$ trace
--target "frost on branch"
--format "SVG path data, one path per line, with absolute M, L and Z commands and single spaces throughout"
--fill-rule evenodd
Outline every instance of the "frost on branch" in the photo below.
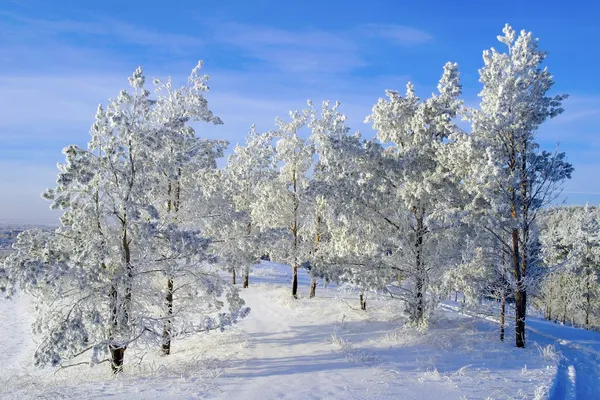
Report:
M 131 90 L 122 92 L 104 107 L 100 106 L 90 132 L 91 138 L 87 149 L 69 145 L 64 151 L 66 162 L 60 165 L 56 187 L 45 192 L 43 196 L 52 202 L 52 207 L 64 209 L 60 227 L 53 232 L 30 230 L 20 235 L 1 275 L 1 285 L 10 296 L 17 287 L 33 295 L 36 300 L 37 319 L 33 329 L 42 341 L 34 357 L 37 365 L 57 365 L 77 357 L 91 357 L 92 364 L 107 356 L 115 373 L 122 370 L 125 351 L 130 347 L 161 343 L 163 347 L 173 338 L 215 328 L 222 329 L 247 315 L 248 310 L 233 288 L 223 282 L 210 263 L 216 259 L 210 248 L 211 240 L 201 227 L 186 225 L 193 213 L 191 200 L 196 194 L 196 180 L 213 173 L 227 142 L 198 139 L 189 122 L 200 121 L 220 124 L 221 120 L 212 114 L 203 95 L 208 89 L 206 76 L 199 76 L 199 65 L 192 73 L 186 86 L 174 88 L 170 79 L 165 83 L 156 79 L 157 97 L 151 98 L 142 69 L 138 68 L 130 79 Z M 219 312 L 224 304 L 220 296 L 227 296 L 229 312 Z

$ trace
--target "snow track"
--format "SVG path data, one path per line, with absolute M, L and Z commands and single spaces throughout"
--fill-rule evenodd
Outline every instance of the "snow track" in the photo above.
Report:
M 568 341 L 561 339 L 557 339 L 550 336 L 546 336 L 554 341 L 562 354 L 557 373 L 549 397 L 550 400 L 574 399 L 583 400 L 600 398 L 600 360 L 594 350 L 573 344 Z
M 582 400 L 600 399 L 600 333 L 570 327 L 535 318 L 528 318 L 526 326 L 529 345 L 533 342 L 546 346 L 551 345 L 559 352 L 560 358 L 555 376 L 547 398 L 553 400 L 573 399 Z M 465 311 L 456 305 L 448 304 L 441 304 L 444 309 L 473 317 L 481 318 L 497 323 L 497 318 L 485 314 Z M 511 338 L 512 330 L 507 328 L 507 337 Z

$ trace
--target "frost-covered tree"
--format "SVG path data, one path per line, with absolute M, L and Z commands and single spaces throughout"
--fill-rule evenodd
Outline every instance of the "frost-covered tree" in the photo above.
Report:
M 203 99 L 196 90 L 205 80 L 194 69 L 187 89 L 176 92 L 177 100 L 168 97 L 153 101 L 150 91 L 144 88 L 145 78 L 140 67 L 130 79 L 131 92 L 123 90 L 106 108 L 99 107 L 87 149 L 71 146 L 65 148 L 66 163 L 59 165 L 57 187 L 44 192 L 44 197 L 52 201 L 52 207 L 64 209 L 60 228 L 53 232 L 30 230 L 20 235 L 1 275 L 1 285 L 10 297 L 18 288 L 33 295 L 37 302 L 37 319 L 33 330 L 42 337 L 35 355 L 37 365 L 57 365 L 89 352 L 92 364 L 109 361 L 114 372 L 122 371 L 125 351 L 132 346 L 164 343 L 164 327 L 168 323 L 168 337 L 222 328 L 248 312 L 235 291 L 223 284 L 216 273 L 206 269 L 205 261 L 212 256 L 206 251 L 210 241 L 197 230 L 187 229 L 168 213 L 174 206 L 161 211 L 157 197 L 159 193 L 167 203 L 178 197 L 160 188 L 172 186 L 173 174 L 185 165 L 193 150 L 184 146 L 170 153 L 170 140 L 191 140 L 191 131 L 184 126 L 188 119 L 204 115 Z M 178 312 L 165 315 L 164 277 L 176 273 L 180 286 L 175 288 L 183 301 L 195 303 L 193 318 L 180 307 Z M 181 112 L 177 117 L 171 107 L 183 106 L 199 109 L 199 114 Z M 223 304 L 218 298 L 226 292 L 230 313 L 218 313 Z
M 345 126 L 346 116 L 339 112 L 340 103 L 336 102 L 332 107 L 329 101 L 324 101 L 319 111 L 309 102 L 310 121 L 308 125 L 310 132 L 309 140 L 313 144 L 316 159 L 313 167 L 311 183 L 309 189 L 310 202 L 307 221 L 308 237 L 313 236 L 313 244 L 309 245 L 307 262 L 310 268 L 311 281 L 309 297 L 315 297 L 318 278 L 329 278 L 325 271 L 327 267 L 337 260 L 336 254 L 329 246 L 331 239 L 330 225 L 333 217 L 334 204 L 330 204 L 343 185 L 338 185 L 340 177 L 331 171 L 330 164 L 335 162 L 336 152 L 334 148 L 336 144 L 346 139 L 349 129 Z M 331 191 L 337 193 L 332 195 Z
M 600 277 L 600 213 L 598 207 L 590 207 L 587 203 L 579 215 L 576 221 L 576 231 L 574 241 L 574 256 L 571 261 L 574 272 L 582 279 L 582 286 L 579 292 L 584 301 L 583 306 L 585 316 L 584 319 L 584 326 L 589 329 L 592 314 L 597 314 L 598 306 L 598 296 L 600 292 L 598 285 Z
M 252 206 L 251 215 L 253 223 L 260 229 L 281 229 L 280 238 L 270 242 L 268 251 L 271 259 L 290 265 L 292 269 L 292 296 L 297 297 L 298 280 L 297 275 L 298 267 L 304 262 L 306 253 L 306 237 L 303 231 L 304 224 L 307 214 L 306 209 L 309 199 L 307 188 L 309 179 L 308 173 L 313 163 L 313 149 L 308 140 L 300 135 L 300 131 L 304 128 L 307 122 L 308 116 L 306 111 L 300 112 L 296 111 L 290 113 L 290 122 L 276 118 L 277 129 L 273 133 L 276 151 L 274 159 L 276 163 L 274 170 L 276 174 L 275 178 L 267 181 L 263 181 L 254 188 L 255 200 Z
M 373 176 L 370 198 L 365 199 L 365 204 L 376 221 L 387 228 L 379 233 L 395 239 L 387 245 L 392 256 L 387 258 L 388 262 L 392 262 L 407 284 L 404 288 L 410 291 L 407 310 L 411 321 L 417 325 L 426 325 L 429 310 L 434 303 L 427 300 L 427 296 L 440 282 L 444 269 L 451 265 L 452 258 L 457 256 L 457 247 L 449 242 L 453 239 L 450 230 L 458 225 L 453 214 L 461 205 L 461 198 L 456 179 L 445 164 L 444 159 L 449 145 L 446 139 L 457 130 L 454 120 L 462 104 L 458 98 L 461 93 L 457 64 L 447 63 L 438 85 L 438 93 L 423 101 L 416 96 L 412 84 L 408 83 L 405 97 L 394 91 L 387 91 L 388 100 L 379 99 L 367 121 L 372 121 L 378 139 L 388 146 L 381 153 L 381 171 L 367 171 L 366 177 Z
M 600 325 L 598 309 L 600 305 L 600 219 L 600 212 L 597 207 L 587 205 L 583 207 L 579 206 L 562 207 L 549 210 L 544 216 L 543 227 L 541 234 L 542 252 L 544 263 L 549 272 L 544 277 L 539 292 L 536 296 L 544 309 L 546 318 L 550 320 L 559 320 L 564 324 L 569 317 L 572 324 L 577 324 L 588 329 Z
M 472 193 L 472 200 L 469 210 L 480 217 L 480 222 L 497 239 L 504 251 L 509 254 L 516 304 L 516 347 L 525 347 L 525 322 L 527 298 L 527 289 L 535 279 L 529 274 L 537 259 L 537 242 L 535 223 L 538 211 L 541 207 L 554 199 L 563 180 L 570 177 L 572 166 L 565 161 L 564 153 L 550 153 L 540 150 L 537 141 L 537 130 L 546 119 L 554 117 L 562 112 L 561 103 L 567 97 L 563 95 L 548 97 L 547 93 L 554 84 L 552 76 L 547 69 L 540 67 L 547 54 L 538 49 L 537 39 L 529 32 L 522 31 L 518 36 L 510 26 L 506 25 L 498 39 L 508 49 L 504 53 L 492 49 L 483 53 L 484 67 L 480 69 L 480 81 L 483 85 L 480 108 L 472 111 L 469 117 L 472 123 L 472 133 L 460 147 L 462 154 L 456 157 L 465 161 L 466 171 L 463 175 L 463 186 Z
M 308 100 L 308 106 L 305 110 L 290 112 L 290 122 L 276 118 L 277 129 L 261 135 L 251 132 L 246 150 L 232 159 L 231 168 L 234 175 L 239 175 L 246 185 L 238 184 L 243 190 L 236 195 L 238 203 L 245 202 L 250 210 L 252 222 L 262 233 L 270 232 L 269 244 L 263 240 L 272 259 L 292 266 L 292 295 L 296 298 L 298 285 L 297 274 L 298 268 L 302 266 L 308 267 L 312 276 L 310 296 L 315 296 L 317 279 L 322 276 L 322 259 L 328 252 L 322 249 L 327 236 L 327 217 L 328 207 L 323 187 L 315 183 L 316 180 L 326 180 L 329 176 L 323 163 L 323 154 L 327 149 L 324 138 L 333 137 L 346 130 L 344 126 L 345 117 L 337 111 L 339 104 L 331 106 L 325 101 L 319 110 Z M 252 176 L 233 170 L 244 164 L 255 165 L 242 167 Z M 262 161 L 262 165 L 256 161 L 257 155 Z
M 198 211 L 197 203 L 198 189 L 208 182 L 205 176 L 216 172 L 216 159 L 223 156 L 223 151 L 227 145 L 227 141 L 199 139 L 189 122 L 200 121 L 216 124 L 222 124 L 221 120 L 210 111 L 203 93 L 208 91 L 208 76 L 200 75 L 201 63 L 199 63 L 188 78 L 187 84 L 179 88 L 174 87 L 171 78 L 164 81 L 154 78 L 155 90 L 157 97 L 153 106 L 151 118 L 155 121 L 156 127 L 154 138 L 157 142 L 152 152 L 152 157 L 158 172 L 157 183 L 152 192 L 155 205 L 160 214 L 160 218 L 164 226 L 170 225 L 193 228 L 190 224 L 183 221 L 190 221 L 190 213 Z M 182 288 L 173 280 L 187 276 L 187 262 L 180 262 L 181 254 L 174 254 L 171 243 L 167 241 L 159 241 L 160 251 L 164 259 L 165 286 L 164 297 L 165 319 L 163 325 L 163 337 L 162 350 L 165 355 L 170 354 L 171 342 L 174 293 Z M 185 285 L 190 285 L 186 278 L 182 280 Z M 211 206 L 204 203 L 203 211 Z
M 209 195 L 212 206 L 211 218 L 207 219 L 206 224 L 208 230 L 215 239 L 213 247 L 221 262 L 232 275 L 233 284 L 239 272 L 243 272 L 243 287 L 247 288 L 249 284 L 250 266 L 260 261 L 260 257 L 264 254 L 269 242 L 278 238 L 277 231 L 272 232 L 268 229 L 258 229 L 252 221 L 251 212 L 254 205 L 260 200 L 255 188 L 277 178 L 275 155 L 275 149 L 272 143 L 272 132 L 258 133 L 252 128 L 248 135 L 244 146 L 236 145 L 226 167 L 217 174 L 214 189 Z
M 375 106 L 367 121 L 372 121 L 381 144 L 374 140 L 362 141 L 359 134 L 348 135 L 346 129 L 334 135 L 323 136 L 318 147 L 325 178 L 319 179 L 329 204 L 327 253 L 331 255 L 325 267 L 326 276 L 335 281 L 349 283 L 364 293 L 369 290 L 385 290 L 392 282 L 402 282 L 396 287 L 408 304 L 407 310 L 411 323 L 426 327 L 428 315 L 442 281 L 443 273 L 460 254 L 451 232 L 458 224 L 454 216 L 461 203 L 460 190 L 454 177 L 444 164 L 448 136 L 456 129 L 453 121 L 461 105 L 458 97 L 461 91 L 456 63 L 444 66 L 444 72 L 438 86 L 438 93 L 423 102 L 416 96 L 412 85 L 408 83 L 405 97 L 394 91 L 387 91 L 388 100 L 381 99 Z
M 509 282 L 510 272 L 508 268 L 508 258 L 502 250 L 493 236 L 483 229 L 474 224 L 462 247 L 460 262 L 446 273 L 446 283 L 449 288 L 463 292 L 463 301 L 468 306 L 479 305 L 484 298 L 493 299 L 499 302 L 500 340 L 504 340 L 505 333 L 506 303 L 512 294 Z

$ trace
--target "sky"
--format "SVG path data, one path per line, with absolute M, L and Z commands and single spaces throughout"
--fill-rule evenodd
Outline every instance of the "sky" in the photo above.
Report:
M 49 210 L 49 202 L 39 196 L 46 188 L 54 187 L 57 173 L 56 164 L 63 161 L 62 149 L 71 143 L 86 147 L 97 106 L 128 87 L 127 77 L 140 65 L 148 77 L 170 77 L 182 83 L 199 59 L 204 61 L 204 73 L 210 75 L 209 108 L 225 122 L 220 126 L 199 125 L 196 130 L 199 137 L 226 139 L 233 145 L 242 143 L 252 123 L 262 132 L 273 128 L 275 116 L 286 117 L 289 111 L 303 108 L 308 101 L 338 100 L 351 128 L 367 137 L 374 133 L 364 119 L 387 88 L 402 91 L 409 80 L 414 83 L 418 96 L 427 97 L 434 91 L 446 61 L 459 62 L 465 103 L 476 107 L 481 86 L 477 79 L 484 49 L 503 47 L 496 39 L 506 22 L 517 30 L 532 31 L 548 54 L 546 63 L 556 82 L 551 94 L 569 94 L 563 115 L 545 123 L 538 132 L 539 143 L 550 151 L 558 144 L 575 168 L 574 177 L 565 184 L 561 200 L 568 204 L 600 204 L 600 84 L 598 78 L 600 26 L 600 6 L 597 2 L 529 1 L 381 1 L 252 1 L 173 0 L 169 2 L 123 0 L 0 0 L 0 223 L 57 224 L 60 212 Z

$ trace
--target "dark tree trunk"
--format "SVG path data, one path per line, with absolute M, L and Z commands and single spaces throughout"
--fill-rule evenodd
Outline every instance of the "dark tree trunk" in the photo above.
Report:
M 311 298 L 315 297 L 316 293 L 317 280 L 314 277 L 311 281 L 310 292 L 309 298 Z
M 512 268 L 516 283 L 515 300 L 515 335 L 516 347 L 521 348 L 525 347 L 525 323 L 526 295 L 521 272 L 521 267 L 519 253 L 518 230 L 513 228 L 512 235 Z M 516 218 L 516 209 L 513 204 L 513 214 Z
M 111 355 L 111 367 L 113 374 L 117 374 L 123 371 L 124 358 L 124 354 L 127 347 L 115 347 L 117 346 L 109 346 Z
M 249 286 L 249 273 L 247 270 L 244 275 L 243 284 L 243 288 L 248 288 Z
M 425 231 L 423 217 L 424 212 L 419 211 L 415 208 L 413 211 L 416 218 L 416 231 L 415 252 L 416 274 L 415 291 L 416 289 L 416 308 L 414 316 L 415 320 L 418 324 L 423 321 L 425 312 L 424 296 L 425 286 L 425 267 L 422 258 L 422 248 Z
M 294 168 L 293 175 L 293 193 L 294 197 L 293 212 L 294 217 L 291 229 L 293 237 L 293 250 L 294 258 L 293 267 L 292 292 L 292 296 L 297 300 L 298 277 L 297 279 L 298 262 L 297 258 L 298 246 L 298 210 L 299 206 L 297 182 L 296 170 Z
M 525 290 L 521 286 L 523 284 L 519 284 L 516 291 L 515 296 L 515 323 L 516 343 L 516 347 L 522 348 L 525 347 L 525 315 L 524 310 L 526 302 L 526 295 Z
M 130 239 L 128 239 L 126 223 L 126 216 L 124 217 L 123 228 L 122 245 L 124 252 L 125 262 L 127 273 L 127 280 L 125 283 L 125 293 L 124 300 L 121 304 L 122 310 L 122 315 L 120 316 L 122 319 L 122 326 L 128 326 L 129 322 L 129 314 L 131 305 L 132 295 L 133 267 L 131 263 L 131 258 Z
M 163 324 L 163 332 L 162 337 L 163 341 L 162 346 L 162 355 L 169 355 L 171 348 L 171 333 L 172 331 L 171 326 L 172 322 L 171 318 L 173 313 L 173 279 L 169 277 L 167 284 L 167 291 L 165 295 L 166 318 Z
M 587 290 L 586 295 L 586 299 L 587 305 L 586 303 L 585 322 L 585 329 L 590 329 L 590 321 L 591 301 L 590 290 L 591 292 L 589 272 L 588 273 L 588 278 L 586 284 L 586 288 Z
M 457 302 L 458 302 L 458 292 L 456 289 L 455 294 L 454 301 Z
M 297 294 L 298 282 L 297 273 L 298 267 L 299 266 L 295 265 L 293 267 L 293 271 L 292 290 L 292 296 L 295 298 L 297 298 Z
M 504 342 L 505 330 L 505 296 L 503 293 L 501 299 L 500 320 L 500 340 Z
M 549 295 L 547 301 L 547 318 L 548 320 L 552 320 L 552 303 L 553 297 L 552 299 L 553 288 L 553 284 L 551 280 L 550 282 Z
M 423 319 L 424 311 L 423 287 L 423 283 L 422 279 L 418 276 L 417 275 L 416 282 L 416 313 L 415 318 L 417 321 L 421 321 Z
M 235 285 L 236 283 L 236 272 L 234 268 L 232 271 L 232 284 Z
M 528 257 L 527 245 L 529 240 L 529 221 L 528 191 L 529 185 L 527 171 L 527 162 L 528 158 L 527 147 L 527 142 L 525 139 L 522 144 L 521 157 L 521 204 L 520 204 L 522 223 L 522 238 L 519 270 L 518 291 L 521 291 L 520 300 L 516 300 L 516 305 L 519 310 L 517 314 L 518 323 L 516 327 L 517 333 L 516 343 L 518 347 L 525 347 L 526 339 L 525 324 L 527 309 L 527 289 L 525 285 L 525 279 L 527 275 Z
M 359 296 L 360 302 L 360 306 L 361 310 L 366 311 L 367 304 L 366 299 L 366 295 L 360 294 Z

